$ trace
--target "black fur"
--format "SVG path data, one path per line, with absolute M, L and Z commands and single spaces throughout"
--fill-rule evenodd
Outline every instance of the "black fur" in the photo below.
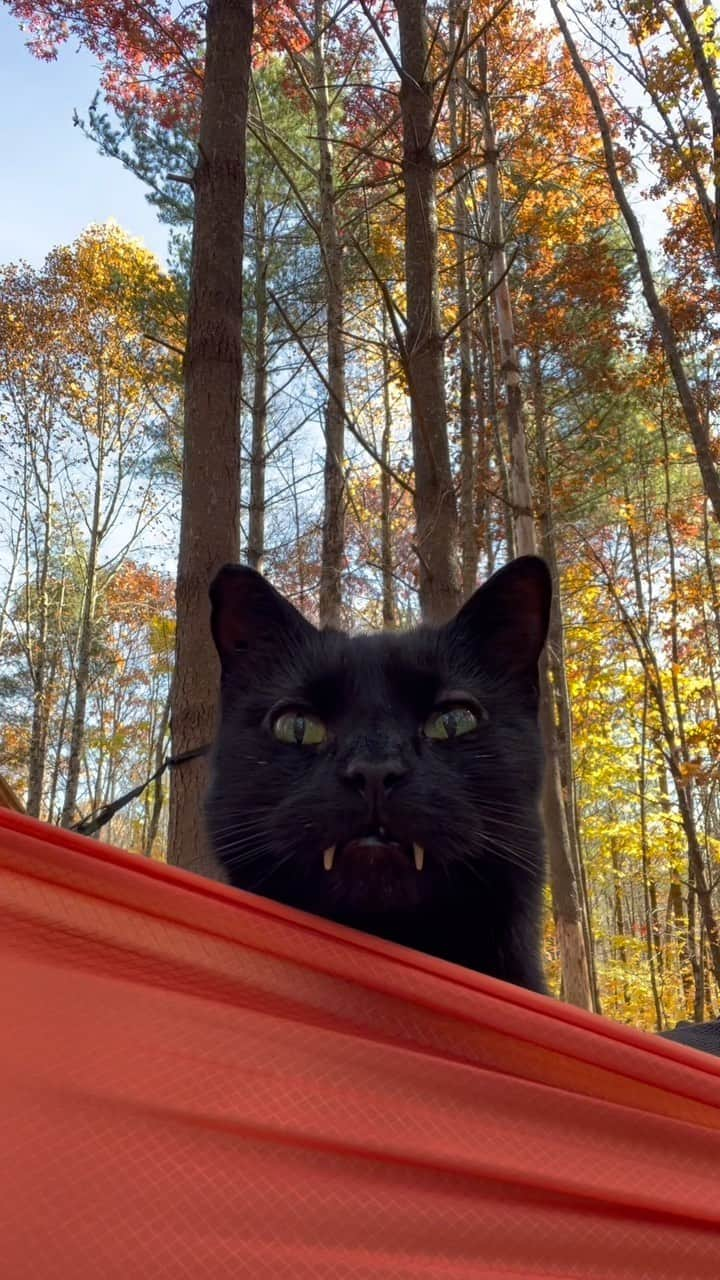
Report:
M 547 630 L 551 587 L 546 565 L 535 557 L 522 557 L 493 576 L 445 627 L 355 636 L 315 629 L 255 571 L 237 565 L 223 568 L 211 586 L 213 632 L 222 663 L 221 716 L 206 810 L 213 846 L 233 885 L 535 990 L 544 990 L 540 954 L 540 924 L 544 869 L 539 803 L 542 763 L 537 717 L 537 664 Z M 321 746 L 287 745 L 274 737 L 271 723 L 283 706 L 304 708 L 322 719 L 330 736 Z M 479 728 L 451 740 L 433 741 L 422 733 L 429 714 L 448 699 L 476 707 Z M 413 860 L 413 842 L 425 848 L 424 868 L 418 872 Z M 380 833 L 386 844 L 351 846 L 352 841 Z M 323 850 L 337 846 L 333 870 L 324 870 Z

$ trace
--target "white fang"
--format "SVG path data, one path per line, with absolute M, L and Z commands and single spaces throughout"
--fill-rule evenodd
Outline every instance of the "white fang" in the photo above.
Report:
M 413 848 L 414 860 L 416 869 L 418 872 L 422 871 L 424 863 L 424 848 L 417 843 L 413 843 Z
M 334 844 L 326 849 L 323 854 L 323 861 L 324 869 L 328 872 L 332 870 L 335 855 L 336 847 Z

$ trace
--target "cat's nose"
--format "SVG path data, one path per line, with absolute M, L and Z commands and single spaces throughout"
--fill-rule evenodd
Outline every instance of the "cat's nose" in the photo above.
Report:
M 348 764 L 344 774 L 345 779 L 375 807 L 387 797 L 390 792 L 406 775 L 408 770 L 400 758 L 393 757 L 377 761 L 355 759 Z

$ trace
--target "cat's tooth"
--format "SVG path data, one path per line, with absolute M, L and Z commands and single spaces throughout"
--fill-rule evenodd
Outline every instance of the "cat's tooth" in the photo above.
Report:
M 332 870 L 336 849 L 336 845 L 332 845 L 325 850 L 323 854 L 323 861 L 324 869 L 328 872 Z
M 417 872 L 422 871 L 424 864 L 424 849 L 419 843 L 414 843 L 413 846 L 414 860 Z

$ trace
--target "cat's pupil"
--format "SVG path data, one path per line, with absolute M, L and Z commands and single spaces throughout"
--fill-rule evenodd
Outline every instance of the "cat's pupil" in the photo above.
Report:
M 305 718 L 301 715 L 296 715 L 294 721 L 294 734 L 295 740 L 298 745 L 302 745 L 305 733 Z
M 443 719 L 448 739 L 452 739 L 456 736 L 458 724 L 458 716 L 456 711 L 449 711 L 444 714 Z

